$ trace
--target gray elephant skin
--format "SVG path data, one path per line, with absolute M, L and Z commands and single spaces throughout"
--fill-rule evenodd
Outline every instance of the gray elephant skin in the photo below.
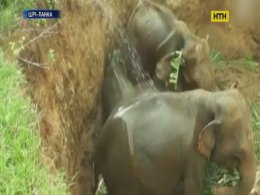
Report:
M 104 78 L 102 88 L 102 98 L 103 116 L 104 122 L 116 105 L 122 101 L 124 99 L 133 95 L 134 91 L 134 87 L 130 81 L 127 77 L 127 71 L 123 56 L 122 55 L 120 50 L 113 50 L 108 56 L 106 60 L 106 67 L 104 71 Z
M 252 188 L 255 180 L 256 170 L 256 161 L 254 153 L 253 134 L 252 129 L 250 124 L 249 113 L 246 102 L 238 90 L 232 89 L 220 92 L 209 92 L 202 89 L 199 89 L 190 91 L 178 93 L 174 92 L 159 92 L 139 97 L 134 97 L 115 109 L 111 114 L 107 120 L 96 143 L 94 159 L 96 172 L 102 175 L 110 195 L 180 195 L 175 191 L 182 180 L 185 195 L 202 195 L 202 176 L 205 162 L 209 160 L 232 171 L 236 168 L 240 173 L 241 178 L 238 184 L 234 187 L 233 191 L 235 195 L 247 195 Z
M 209 48 L 207 40 L 201 38 L 191 33 L 191 32 L 185 23 L 177 19 L 170 9 L 162 5 L 146 0 L 140 0 L 136 7 L 133 10 L 129 18 L 127 26 L 127 31 L 130 39 L 140 56 L 144 69 L 149 72 L 152 77 L 164 81 L 166 85 L 169 85 L 169 81 L 171 70 L 170 62 L 176 50 L 182 50 L 183 52 L 184 63 L 181 67 L 181 73 L 180 77 L 181 91 L 199 88 L 207 89 L 211 89 L 215 87 L 215 75 L 213 67 L 209 60 L 208 53 L 209 55 Z
M 134 86 L 132 78 L 129 73 L 130 71 L 127 63 L 121 50 L 113 50 L 108 56 L 106 60 L 106 67 L 104 73 L 104 78 L 102 88 L 102 99 L 103 117 L 103 121 L 105 121 L 115 107 L 123 103 L 121 101 L 126 101 L 131 98 L 137 96 L 142 96 L 143 94 L 152 93 L 158 90 L 153 86 L 149 85 L 149 83 L 145 83 L 148 85 L 142 85 L 142 83 L 138 83 Z M 163 87 L 158 89 L 163 90 Z

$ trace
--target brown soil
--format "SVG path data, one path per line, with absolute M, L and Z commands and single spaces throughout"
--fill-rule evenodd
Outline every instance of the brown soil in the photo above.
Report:
M 206 37 L 207 33 L 210 36 L 209 41 L 210 46 L 221 52 L 229 58 L 236 58 L 245 56 L 260 59 L 260 31 L 259 12 L 260 4 L 258 0 L 253 0 L 255 4 L 253 8 L 251 16 L 243 21 L 239 20 L 241 13 L 235 12 L 234 4 L 238 4 L 238 0 L 233 1 L 227 0 L 218 1 L 196 0 L 154 0 L 154 1 L 168 6 L 175 14 L 179 19 L 185 21 L 194 33 L 202 37 Z M 111 4 L 115 9 L 124 25 L 132 9 L 138 0 L 111 0 Z M 210 10 L 230 10 L 230 23 L 210 23 Z
M 210 46 L 223 53 L 229 58 L 236 58 L 244 56 L 259 58 L 260 45 L 259 44 L 260 35 L 259 30 L 260 24 L 259 20 L 252 20 L 258 17 L 257 7 L 259 11 L 260 6 L 257 0 L 254 7 L 256 10 L 252 11 L 252 16 L 248 19 L 243 22 L 238 21 L 238 17 L 242 14 L 234 11 L 234 2 L 229 0 L 218 1 L 196 0 L 178 0 L 174 1 L 170 0 L 166 0 L 166 4 L 171 7 L 174 12 L 178 17 L 180 19 L 186 22 L 193 32 L 200 36 L 205 37 L 208 33 L 210 37 L 209 42 Z M 230 18 L 231 23 L 210 23 L 210 10 L 230 10 L 231 15 Z
M 101 15 L 101 11 L 95 6 L 97 0 L 78 1 L 73 0 L 65 5 L 57 5 L 65 16 L 53 30 L 58 33 L 39 38 L 27 46 L 21 56 L 26 59 L 43 64 L 47 64 L 48 70 L 21 62 L 31 87 L 30 94 L 42 113 L 42 118 L 40 126 L 43 145 L 46 149 L 45 157 L 53 162 L 54 168 L 62 168 L 66 171 L 71 193 L 75 195 L 91 195 L 93 180 L 92 160 L 91 156 L 93 149 L 93 134 L 100 126 L 100 87 L 103 79 L 104 57 L 113 40 L 112 33 L 108 31 L 108 24 Z M 258 26 L 239 28 L 232 24 L 224 24 L 212 25 L 209 21 L 209 14 L 211 9 L 221 9 L 230 5 L 228 0 L 219 1 L 195 0 L 156 0 L 166 3 L 180 19 L 184 20 L 193 31 L 202 36 L 210 33 L 210 45 L 223 52 L 227 57 L 248 56 L 257 56 L 260 49 L 259 43 L 260 35 Z M 253 72 L 231 65 L 225 70 L 217 69 L 217 79 L 221 85 L 231 86 L 235 81 L 238 87 L 248 96 L 259 99 L 259 83 L 260 68 Z M 110 2 L 117 16 L 124 25 L 137 0 L 111 0 Z M 42 32 L 34 24 L 27 21 L 22 23 L 20 29 L 15 34 L 18 38 L 26 34 L 26 41 L 31 40 Z M 56 54 L 56 62 L 51 64 L 48 60 L 48 49 L 54 49 Z M 30 32 L 23 32 L 27 28 L 33 28 L 38 30 Z
M 260 101 L 260 84 L 259 86 L 260 78 L 260 67 L 258 67 L 254 70 L 250 70 L 240 65 L 235 65 L 231 64 L 229 65 L 228 65 L 223 68 L 216 68 L 216 78 L 218 85 L 221 89 L 225 89 L 233 87 L 238 88 L 248 100 L 249 102 L 256 101 Z
M 91 155 L 93 150 L 93 132 L 100 127 L 100 111 L 99 107 L 100 101 L 99 93 L 103 75 L 103 69 L 105 49 L 109 39 L 106 33 L 106 25 L 100 14 L 100 10 L 94 6 L 94 2 L 87 3 L 72 2 L 62 6 L 60 6 L 65 16 L 57 26 L 50 31 L 58 33 L 50 36 L 39 38 L 33 43 L 27 46 L 21 56 L 31 61 L 47 65 L 49 69 L 40 68 L 21 61 L 28 80 L 31 87 L 31 96 L 42 112 L 42 119 L 40 125 L 43 146 L 46 148 L 46 152 L 45 157 L 52 161 L 55 168 L 61 168 L 65 170 L 70 188 L 71 194 L 92 194 L 93 175 Z M 27 21 L 23 23 L 23 29 L 32 28 L 37 29 L 26 35 L 28 41 L 39 35 L 41 31 L 35 24 Z M 48 53 L 49 49 L 54 49 L 56 54 L 56 62 L 51 64 L 48 60 Z M 21 31 L 17 33 L 21 35 Z

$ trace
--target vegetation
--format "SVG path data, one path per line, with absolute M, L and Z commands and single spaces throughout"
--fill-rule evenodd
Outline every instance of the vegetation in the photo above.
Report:
M 219 68 L 225 68 L 226 65 L 230 64 L 234 64 L 239 66 L 243 66 L 245 68 L 249 70 L 254 70 L 258 65 L 259 67 L 259 63 L 255 61 L 251 58 L 242 58 L 234 60 L 230 60 L 225 57 L 224 55 L 219 52 L 217 52 L 214 48 L 210 53 L 209 57 L 212 63 L 218 67 Z
M 179 72 L 181 65 L 183 61 L 182 51 L 176 51 L 175 55 L 170 62 L 172 70 L 172 74 L 171 72 L 170 77 L 169 83 L 175 84 L 174 85 L 174 89 L 177 90 L 178 88 Z
M 24 76 L 16 63 L 12 63 L 4 60 L 3 52 L 0 48 L 0 131 L 0 171 L 1 175 L 0 180 L 0 194 L 6 194 L 10 195 L 15 194 L 65 194 L 67 188 L 62 174 L 57 176 L 58 177 L 50 176 L 46 167 L 41 164 L 39 159 L 40 145 L 40 139 L 38 123 L 39 119 L 36 109 L 31 103 L 30 99 L 24 96 L 22 86 L 26 84 Z
M 19 23 L 18 22 L 19 19 L 22 15 L 22 11 L 23 9 L 27 9 L 35 7 L 36 6 L 33 6 L 35 2 L 35 0 L 22 0 L 24 1 L 18 0 L 4 0 L 0 1 L 0 37 L 5 33 L 11 32 L 13 30 L 18 27 Z
M 228 61 L 224 55 L 219 52 L 218 52 L 214 49 L 212 49 L 209 55 L 209 58 L 214 65 L 217 65 L 223 67 L 228 64 Z
M 19 20 L 22 16 L 23 13 L 22 13 L 24 9 L 32 9 L 36 7 L 36 0 L 0 0 L 0 40 L 5 33 L 9 33 L 11 32 L 19 26 Z M 54 8 L 54 4 L 55 0 L 41 0 L 46 2 L 49 8 Z M 40 24 L 46 25 L 47 21 L 45 20 L 34 20 L 34 22 L 36 22 Z
M 255 102 L 252 104 L 251 105 L 252 121 L 254 134 L 255 140 L 255 146 L 256 156 L 259 160 L 260 158 L 260 102 Z
M 4 55 L 3 48 L 0 47 L 0 132 L 0 171 L 1 175 L 0 180 L 0 194 L 14 195 L 15 194 L 66 194 L 67 188 L 63 173 L 59 173 L 51 175 L 46 165 L 41 162 L 40 158 L 41 146 L 40 148 L 39 121 L 40 117 L 35 106 L 31 102 L 30 98 L 25 94 L 26 88 L 25 89 L 26 83 L 25 78 L 16 62 L 11 62 L 4 59 Z M 18 0 L 4 0 L 0 2 L 0 40 L 4 34 L 8 34 L 18 27 L 18 20 L 22 15 L 22 10 L 34 7 L 35 0 L 22 1 Z M 16 56 L 23 47 L 24 36 L 15 46 L 16 43 L 11 41 L 10 48 L 13 52 Z M 54 52 L 50 52 L 50 56 L 51 60 L 54 60 Z

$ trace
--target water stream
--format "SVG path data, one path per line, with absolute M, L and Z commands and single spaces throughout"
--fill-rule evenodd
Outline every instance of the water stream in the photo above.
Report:
M 156 89 L 152 79 L 148 72 L 144 71 L 141 61 L 141 59 L 138 53 L 133 45 L 129 39 L 127 34 L 121 23 L 121 21 L 119 21 L 115 15 L 115 12 L 112 6 L 108 0 L 97 0 L 96 2 L 101 9 L 103 14 L 103 17 L 107 20 L 109 25 L 108 27 L 110 32 L 114 32 L 114 37 L 119 49 L 121 50 L 125 57 L 126 63 L 127 64 L 131 66 L 131 70 L 137 84 L 137 87 L 141 88 L 145 88 Z

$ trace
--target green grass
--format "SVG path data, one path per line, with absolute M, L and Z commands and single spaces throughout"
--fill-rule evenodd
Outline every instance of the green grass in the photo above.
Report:
M 34 2 L 35 4 L 35 0 L 2 0 L 2 2 L 6 2 L 0 5 L 0 37 L 4 34 L 10 32 L 16 28 L 17 28 L 19 24 L 18 23 L 19 18 L 22 17 L 22 10 L 25 9 L 33 8 L 35 7 Z
M 259 66 L 259 63 L 254 60 L 251 58 L 243 58 L 232 60 L 228 60 L 223 54 L 219 52 L 214 49 L 212 49 L 209 55 L 210 60 L 213 64 L 219 68 L 225 68 L 226 65 L 231 64 L 241 66 L 249 70 L 255 70 L 255 68 Z
M 3 52 L 0 47 L 0 128 L 0 194 L 12 195 L 17 194 L 27 195 L 32 194 L 46 194 L 61 195 L 66 193 L 67 188 L 64 179 L 64 175 L 53 176 L 49 175 L 47 167 L 41 164 L 39 159 L 40 147 L 40 140 L 38 123 L 39 117 L 34 106 L 33 106 L 29 97 L 24 96 L 23 91 L 21 86 L 24 86 L 25 82 L 24 76 L 16 63 L 6 61 L 3 56 Z
M 219 52 L 214 49 L 213 48 L 210 52 L 209 57 L 210 60 L 213 64 L 218 66 L 218 67 L 220 66 L 222 68 L 226 65 L 228 64 L 228 60 L 226 58 L 223 54 Z
M 214 163 L 208 162 L 204 171 L 203 186 L 204 184 L 203 195 L 212 195 L 212 187 L 219 186 L 228 186 L 228 187 L 236 185 L 240 178 L 239 174 L 237 171 L 232 175 L 225 169 L 220 167 Z
M 259 102 L 255 102 L 251 104 L 252 121 L 254 134 L 255 140 L 255 150 L 256 156 L 259 160 L 260 158 L 260 99 Z
M 19 21 L 22 17 L 23 16 L 22 13 L 24 9 L 35 9 L 36 7 L 36 0 L 0 0 L 0 3 L 2 2 L 6 2 L 1 4 L 0 5 L 0 40 L 3 35 L 11 32 L 17 28 L 19 27 Z M 53 8 L 55 0 L 47 0 L 49 8 Z M 44 20 L 34 20 L 32 21 L 40 23 Z
M 259 63 L 250 58 L 241 58 L 243 59 L 233 60 L 232 59 L 231 63 L 242 66 L 249 70 L 255 70 L 256 67 L 259 66 Z

